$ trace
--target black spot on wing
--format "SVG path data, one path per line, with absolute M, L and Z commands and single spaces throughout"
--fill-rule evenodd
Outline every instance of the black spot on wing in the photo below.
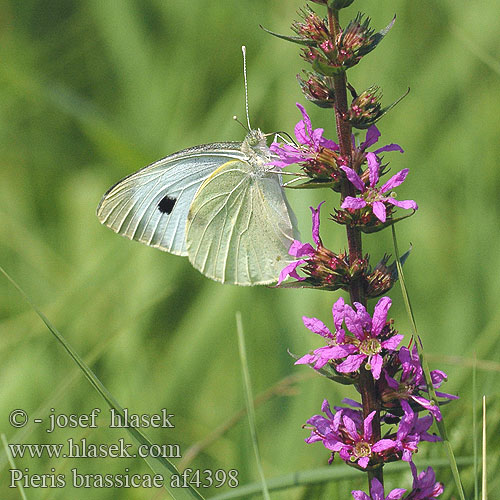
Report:
M 158 209 L 163 213 L 170 214 L 172 211 L 177 200 L 176 198 L 172 198 L 167 195 L 160 201 L 158 205 Z

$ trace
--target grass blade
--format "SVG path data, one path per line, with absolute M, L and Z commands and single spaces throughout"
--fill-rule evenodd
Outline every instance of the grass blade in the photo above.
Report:
M 422 346 L 417 332 L 417 328 L 405 282 L 402 266 L 400 260 L 400 255 L 398 250 L 396 234 L 394 224 L 391 227 L 397 267 L 399 275 L 399 281 L 405 305 L 415 341 L 419 354 L 430 398 L 435 405 L 439 405 L 434 388 L 431 382 L 430 370 L 427 362 L 423 354 Z M 444 420 L 444 418 L 440 421 L 435 421 L 447 452 L 450 465 L 457 489 L 461 500 L 465 500 L 464 493 L 457 464 L 450 441 L 449 441 Z
M 9 448 L 8 443 L 6 436 L 2 432 L 1 437 L 1 438 L 5 451 L 7 457 L 10 465 L 12 469 L 17 469 L 13 458 Z M 17 487 L 21 496 L 22 500 L 27 500 L 27 498 L 25 494 L 24 489 L 21 482 L 17 480 Z
M 266 500 L 270 500 L 269 492 L 261 463 L 256 431 L 255 416 L 255 411 L 253 403 L 253 399 L 250 376 L 248 368 L 244 336 L 241 317 L 241 313 L 237 311 L 236 317 L 239 350 L 246 400 L 248 417 L 251 436 L 254 451 L 258 469 L 261 480 L 261 487 L 263 496 Z
M 473 419 L 472 426 L 473 439 L 474 473 L 474 499 L 479 500 L 479 485 L 478 462 L 478 447 L 477 424 L 477 410 L 476 406 L 477 390 L 477 361 L 476 354 L 474 354 L 474 361 L 472 375 L 472 415 Z
M 487 448 L 486 431 L 486 396 L 483 396 L 482 403 L 482 457 L 482 500 L 487 500 L 487 461 L 486 452 Z

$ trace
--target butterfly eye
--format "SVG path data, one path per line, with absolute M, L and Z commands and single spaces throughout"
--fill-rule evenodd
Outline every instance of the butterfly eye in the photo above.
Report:
M 172 211 L 177 200 L 178 199 L 172 198 L 171 198 L 167 195 L 159 202 L 158 207 L 159 211 L 163 213 L 170 214 Z

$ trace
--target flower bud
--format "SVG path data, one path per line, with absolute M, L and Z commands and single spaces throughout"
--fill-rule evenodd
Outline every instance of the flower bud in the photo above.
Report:
M 352 101 L 348 114 L 348 119 L 352 126 L 358 129 L 367 129 L 374 124 L 405 97 L 409 92 L 409 88 L 402 96 L 389 106 L 383 109 L 380 102 L 382 94 L 377 86 L 373 86 L 363 92 Z
M 334 107 L 334 95 L 333 82 L 331 77 L 327 77 L 317 73 L 304 71 L 304 74 L 307 79 L 303 79 L 299 74 L 297 76 L 298 81 L 305 98 L 322 108 L 330 108 Z
M 292 28 L 297 34 L 303 42 L 305 42 L 309 45 L 313 45 L 317 46 L 329 41 L 331 41 L 331 38 L 326 19 L 322 19 L 313 11 L 309 7 L 301 10 L 303 21 L 296 21 L 292 23 Z
M 371 273 L 366 276 L 366 295 L 369 297 L 374 298 L 384 294 L 390 290 L 397 279 L 397 272 L 394 272 L 394 264 L 387 266 L 389 255 L 386 254 L 379 262 Z
M 390 29 L 395 21 L 395 17 L 385 29 L 375 33 L 370 26 L 370 18 L 366 17 L 365 19 L 362 13 L 358 13 L 355 19 L 350 22 L 342 32 L 337 42 L 338 58 L 338 64 L 347 69 L 357 64 L 363 56 L 374 50 Z
M 365 129 L 374 124 L 383 114 L 380 102 L 382 95 L 378 86 L 373 86 L 363 92 L 352 101 L 348 114 L 349 118 L 348 118 L 352 126 L 359 129 Z

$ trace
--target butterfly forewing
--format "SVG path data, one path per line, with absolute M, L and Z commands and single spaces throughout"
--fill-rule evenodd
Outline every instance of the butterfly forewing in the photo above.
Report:
M 268 284 L 276 281 L 280 271 L 290 258 L 288 251 L 294 236 L 294 217 L 289 210 L 278 175 L 269 173 L 242 160 L 235 160 L 226 163 L 220 167 L 201 185 L 192 202 L 187 223 L 186 235 L 188 256 L 193 266 L 210 278 L 220 282 L 242 285 Z
M 178 152 L 150 165 L 123 179 L 113 186 L 103 197 L 97 209 L 97 214 L 100 221 L 117 233 L 132 239 L 174 254 L 186 255 L 186 221 L 189 208 L 198 189 L 205 179 L 221 165 L 232 159 L 245 158 L 240 149 L 241 143 L 216 143 L 199 146 Z

